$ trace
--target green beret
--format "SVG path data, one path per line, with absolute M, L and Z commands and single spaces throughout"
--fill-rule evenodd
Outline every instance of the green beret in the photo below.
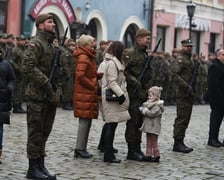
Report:
M 21 35 L 15 38 L 18 40 L 25 40 L 26 39 L 24 35 Z
M 151 34 L 149 30 L 142 28 L 138 30 L 137 29 L 136 35 L 136 39 L 138 37 L 142 37 L 149 36 Z
M 7 38 L 14 38 L 13 34 L 9 34 L 8 33 Z
M 186 40 L 182 40 L 181 43 L 182 45 L 187 46 L 194 46 L 195 44 L 194 45 L 191 39 L 184 39 Z
M 6 33 L 2 33 L 4 34 L 1 34 L 1 38 L 6 39 L 7 39 L 8 35 Z
M 38 15 L 35 21 L 36 21 L 36 26 L 37 28 L 39 24 L 43 23 L 48 19 L 53 19 L 53 15 L 52 15 L 48 13 L 46 13 Z

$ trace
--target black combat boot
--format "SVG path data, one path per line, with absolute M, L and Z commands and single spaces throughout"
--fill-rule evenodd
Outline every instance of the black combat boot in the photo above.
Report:
M 139 143 L 135 144 L 137 143 L 128 143 L 128 152 L 127 159 L 132 160 L 138 161 L 142 161 L 144 160 L 144 156 L 143 152 L 141 152 L 139 148 L 140 146 L 140 144 Z
M 44 175 L 48 176 L 49 180 L 56 180 L 56 175 L 52 174 L 46 169 L 44 161 L 44 156 L 41 156 L 40 160 L 39 158 L 40 164 L 40 169 Z
M 27 172 L 27 178 L 35 180 L 49 180 L 48 176 L 44 175 L 42 171 L 40 169 L 39 159 L 29 159 L 29 168 Z
M 19 104 L 17 104 L 13 105 L 13 113 L 26 113 L 26 112 L 22 107 L 20 102 Z
M 27 111 L 22 108 L 22 104 L 20 102 L 19 105 L 20 113 L 27 113 L 25 112 Z
M 64 102 L 62 108 L 65 110 L 73 110 L 73 108 L 72 103 L 68 102 L 65 103 Z
M 174 143 L 173 150 L 174 151 L 176 152 L 189 153 L 192 151 L 193 151 L 193 149 L 186 146 L 184 143 L 183 139 L 176 139 Z

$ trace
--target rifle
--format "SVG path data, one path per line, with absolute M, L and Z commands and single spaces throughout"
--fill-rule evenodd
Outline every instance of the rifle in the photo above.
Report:
M 59 74 L 58 69 L 60 66 L 60 61 L 61 49 L 58 47 L 56 47 L 55 51 L 55 55 L 54 55 L 52 67 L 49 78 L 49 82 L 50 82 L 54 90 L 56 91 L 57 87 L 57 85 L 56 85 L 58 80 Z M 65 33 L 61 42 L 59 45 L 59 46 L 63 46 L 65 42 L 68 29 L 68 26 L 65 31 Z
M 199 59 L 196 63 L 195 61 L 195 63 L 193 71 L 192 77 L 190 81 L 190 85 L 192 88 L 194 92 L 196 92 L 195 88 L 197 75 L 198 75 L 198 71 L 200 66 L 200 58 Z M 202 53 L 200 53 L 200 57 L 201 57 Z
M 147 56 L 146 62 L 143 70 L 140 75 L 138 79 L 138 81 L 142 83 L 142 80 L 144 76 L 145 72 L 149 67 L 151 62 L 154 57 L 153 55 L 157 50 L 160 44 L 161 40 L 161 38 L 160 38 L 150 56 Z

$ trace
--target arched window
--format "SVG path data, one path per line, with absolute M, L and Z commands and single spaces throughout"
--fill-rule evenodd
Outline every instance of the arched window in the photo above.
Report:
M 133 45 L 135 41 L 135 36 L 137 29 L 138 29 L 136 25 L 132 24 L 130 25 L 129 25 L 124 35 L 123 40 L 124 44 L 126 48 L 131 48 Z
M 97 25 L 96 19 L 92 19 L 89 23 L 88 25 L 89 27 L 90 35 L 96 38 L 97 39 L 98 39 L 97 34 L 97 27 L 96 23 Z

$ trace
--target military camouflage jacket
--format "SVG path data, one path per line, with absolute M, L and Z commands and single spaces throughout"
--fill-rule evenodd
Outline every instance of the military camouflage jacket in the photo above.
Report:
M 139 82 L 139 78 L 145 66 L 147 55 L 146 48 L 142 47 L 136 43 L 132 49 L 126 50 L 127 54 L 129 57 L 129 59 L 126 65 L 125 73 L 127 82 L 127 87 L 130 99 L 138 99 L 141 101 L 145 101 L 147 97 L 147 91 L 150 86 L 150 83 L 152 75 L 151 69 L 149 67 L 145 72 L 144 77 L 142 82 L 144 83 Z
M 176 91 L 178 97 L 182 97 L 189 96 L 189 93 L 193 93 L 192 89 L 189 83 L 190 83 L 191 80 L 194 67 L 194 63 L 191 59 L 191 55 L 184 52 L 181 52 L 179 56 L 177 57 L 176 61 L 173 61 L 170 68 L 171 68 L 171 72 L 173 76 L 175 82 L 177 86 Z
M 30 99 L 38 101 L 42 101 L 46 98 L 45 93 L 43 86 L 49 81 L 48 77 L 49 78 L 52 67 L 52 63 L 55 53 L 55 48 L 53 44 L 53 40 L 55 39 L 55 36 L 47 32 L 43 31 L 37 31 L 37 33 L 35 37 L 29 42 L 25 48 L 24 57 L 24 63 L 23 65 L 24 69 L 24 73 L 27 77 L 28 79 L 28 83 L 26 91 L 27 98 Z
M 15 72 L 16 76 L 17 79 L 21 79 L 23 76 L 23 66 L 22 68 L 23 60 L 24 46 L 19 44 L 17 46 L 12 49 L 11 57 L 11 61 L 10 61 L 12 65 Z

